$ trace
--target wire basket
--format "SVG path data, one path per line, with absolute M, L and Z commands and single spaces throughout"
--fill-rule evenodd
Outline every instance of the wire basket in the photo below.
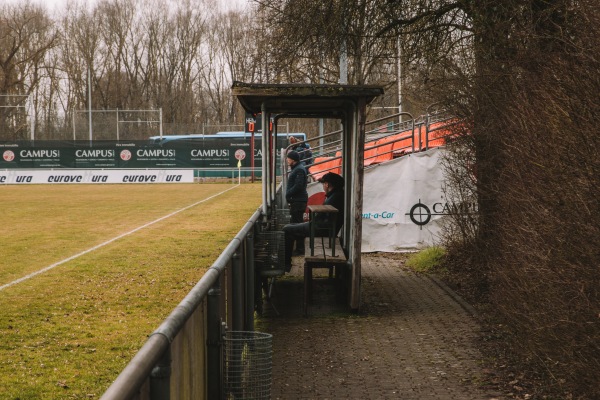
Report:
M 229 400 L 237 399 L 271 400 L 272 370 L 272 335 L 267 333 L 247 331 L 228 331 L 224 339 L 224 399 Z
M 282 230 L 283 226 L 290 223 L 291 218 L 290 211 L 289 209 L 277 209 L 275 213 L 275 226 L 276 230 Z
M 255 246 L 254 250 L 256 269 L 263 275 L 267 275 L 271 272 L 276 273 L 283 271 L 284 267 L 285 248 L 284 237 L 284 233 L 281 231 L 268 231 L 259 233 L 255 242 Z

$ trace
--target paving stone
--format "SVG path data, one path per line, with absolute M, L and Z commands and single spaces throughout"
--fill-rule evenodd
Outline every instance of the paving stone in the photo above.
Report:
M 404 267 L 398 259 L 379 254 L 364 254 L 362 258 L 361 307 L 358 313 L 349 312 L 344 304 L 336 302 L 332 282 L 322 275 L 314 283 L 314 298 L 309 317 L 302 316 L 302 286 L 301 257 L 294 258 L 292 273 L 277 281 L 273 303 L 280 315 L 268 311 L 268 304 L 257 324 L 257 330 L 273 334 L 273 372 L 272 399 L 377 399 L 500 400 L 508 398 L 482 389 L 476 383 L 485 380 L 481 354 L 476 345 L 480 328 L 469 307 L 454 293 L 430 278 L 413 273 Z

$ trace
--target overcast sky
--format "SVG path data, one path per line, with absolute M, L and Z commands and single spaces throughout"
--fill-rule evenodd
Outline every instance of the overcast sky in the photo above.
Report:
M 69 0 L 34 0 L 30 0 L 31 2 L 41 4 L 46 6 L 50 12 L 60 10 L 65 7 L 65 6 Z M 218 3 L 225 9 L 232 8 L 241 8 L 247 5 L 250 0 L 214 0 Z M 71 1 L 88 4 L 93 4 L 98 0 L 70 0 Z M 14 3 L 18 3 L 24 0 L 0 0 L 0 4 Z

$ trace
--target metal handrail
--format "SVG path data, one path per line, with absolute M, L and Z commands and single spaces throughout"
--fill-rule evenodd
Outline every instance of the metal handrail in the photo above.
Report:
M 418 146 L 418 150 L 428 150 L 430 142 L 429 135 L 433 131 L 445 128 L 456 123 L 454 122 L 442 127 L 431 130 L 430 127 L 431 119 L 429 114 L 425 116 L 421 122 L 415 123 L 415 119 L 408 113 L 398 113 L 394 115 L 367 122 L 369 124 L 378 122 L 405 114 L 409 115 L 412 118 L 402 123 L 394 123 L 394 125 L 407 124 L 413 125 L 409 129 L 403 130 L 395 129 L 383 136 L 379 137 L 376 139 L 365 142 L 365 145 L 375 142 L 382 139 L 396 135 L 399 133 L 410 131 L 410 133 L 402 136 L 391 142 L 369 146 L 364 150 L 370 150 L 389 145 L 410 138 L 412 139 L 410 152 L 415 152 L 415 141 L 416 129 L 418 126 L 419 137 Z M 326 160 L 312 164 L 311 167 L 319 165 L 342 158 L 341 156 L 333 156 L 335 157 L 330 157 Z M 367 160 L 398 151 L 398 149 L 395 149 L 367 157 L 363 160 Z M 421 134 L 422 134 L 421 129 L 424 125 L 425 129 L 425 143 L 422 147 Z M 334 167 L 317 171 L 321 173 L 335 169 L 340 167 Z M 341 131 L 335 131 L 338 133 Z M 312 176 L 314 174 L 308 174 Z M 374 130 L 369 132 L 374 132 Z
M 259 221 L 262 214 L 260 207 L 245 224 L 239 232 L 230 242 L 217 259 L 205 273 L 196 285 L 163 322 L 149 337 L 146 342 L 112 384 L 102 396 L 100 400 L 115 400 L 119 399 L 126 400 L 135 396 L 149 377 L 152 371 L 168 352 L 170 345 L 183 328 L 194 312 L 208 296 L 210 289 L 214 287 L 244 241 L 253 231 L 255 224 Z M 240 313 L 244 310 L 235 310 Z
M 319 150 L 319 154 L 335 153 L 340 148 L 335 144 L 341 144 L 343 140 L 339 139 L 339 140 L 332 141 L 322 145 L 312 147 L 313 156 L 309 158 L 314 161 L 317 157 L 315 154 L 315 150 Z M 413 139 L 413 151 L 414 149 L 414 119 L 411 113 L 401 112 L 366 122 L 365 126 L 371 125 L 405 115 L 410 117 L 407 122 L 401 124 L 408 124 L 409 121 L 412 121 Z M 284 155 L 294 146 L 319 140 L 340 134 L 343 130 L 339 130 L 333 131 L 318 137 L 310 138 L 303 141 L 298 141 L 293 144 L 289 144 L 284 150 Z M 313 162 L 310 167 L 323 164 L 332 160 L 340 159 L 342 156 L 334 156 L 324 161 L 318 162 Z M 319 172 L 329 171 L 338 167 L 333 167 Z M 396 134 L 402 131 L 394 131 L 390 135 Z M 366 134 L 377 131 L 375 129 L 367 132 Z M 301 150 L 299 153 L 304 152 L 308 150 Z

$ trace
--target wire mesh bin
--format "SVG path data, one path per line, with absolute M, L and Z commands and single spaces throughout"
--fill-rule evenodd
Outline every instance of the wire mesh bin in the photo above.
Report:
M 286 208 L 287 209 L 277 209 L 275 214 L 276 228 L 277 230 L 281 230 L 285 225 L 290 223 L 291 216 L 290 214 L 290 210 Z
M 224 399 L 229 400 L 237 399 L 271 400 L 272 368 L 272 335 L 267 333 L 246 331 L 228 331 L 224 340 Z
M 276 314 L 278 313 L 272 301 L 275 288 L 275 282 L 277 278 L 285 274 L 285 268 L 284 264 L 285 252 L 284 233 L 281 231 L 266 231 L 257 234 L 254 250 L 256 272 L 259 278 L 255 281 L 259 286 L 256 287 L 257 293 L 261 293 L 261 286 L 266 298 L 267 303 L 271 305 Z M 260 315 L 263 311 L 263 298 L 258 296 L 255 300 L 256 310 Z
M 284 235 L 283 231 L 267 231 L 258 234 L 255 243 L 255 260 L 257 269 L 262 276 L 270 276 L 273 274 L 283 274 L 285 250 Z

